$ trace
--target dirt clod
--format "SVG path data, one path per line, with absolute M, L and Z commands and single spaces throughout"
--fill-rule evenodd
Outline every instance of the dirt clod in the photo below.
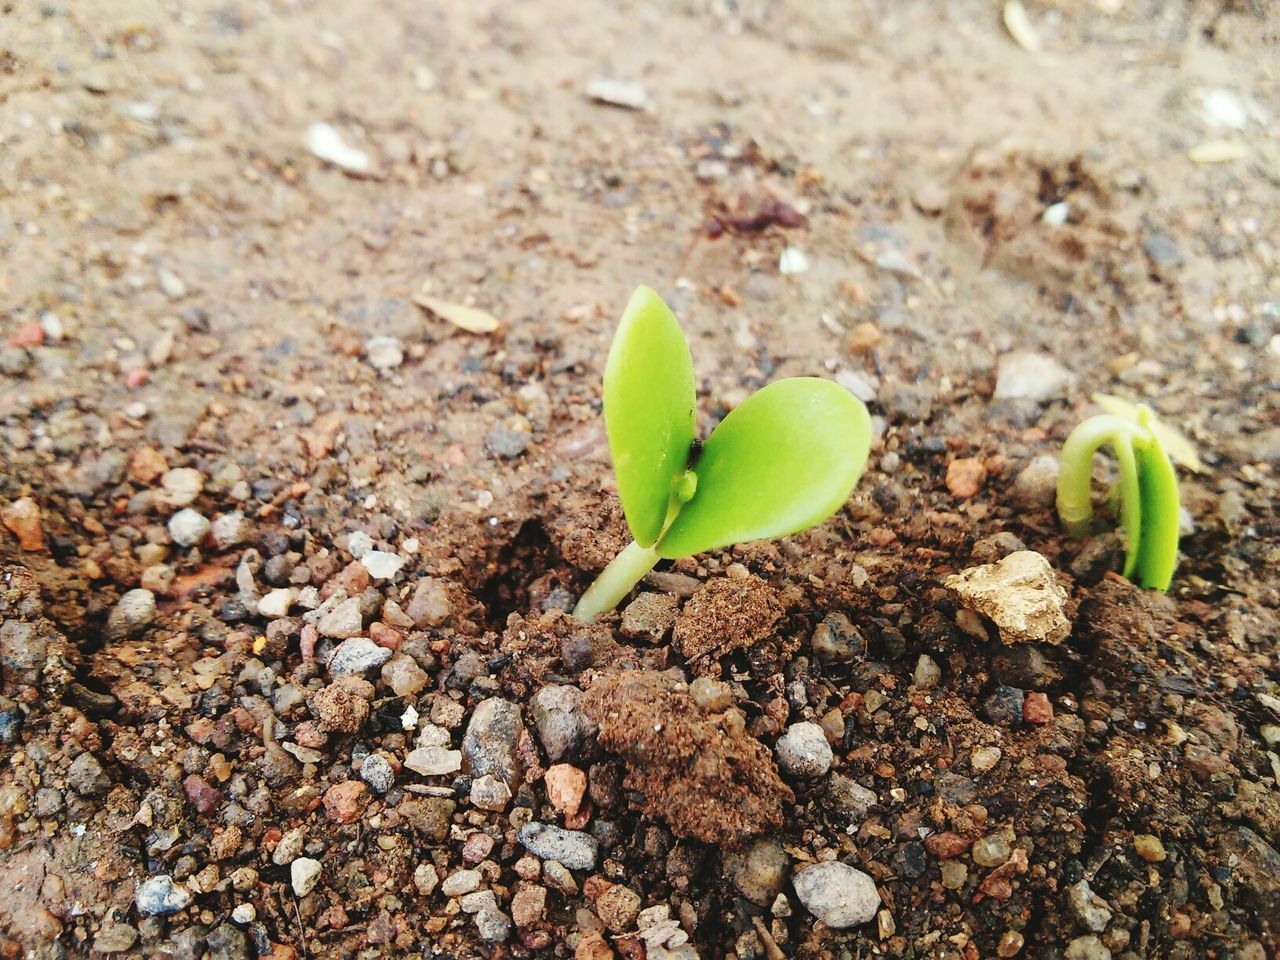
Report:
M 309 707 L 319 722 L 320 729 L 327 732 L 354 733 L 359 731 L 370 714 L 370 702 L 374 694 L 374 686 L 358 676 L 344 676 L 318 691 L 311 699 Z
M 793 800 L 790 789 L 782 782 L 767 750 L 738 726 L 724 721 L 726 714 L 706 715 L 695 706 L 685 689 L 677 687 L 668 676 L 650 671 L 632 671 L 597 675 L 589 689 L 584 708 L 599 727 L 601 744 L 622 757 L 627 766 L 626 788 L 638 791 L 645 815 L 666 821 L 677 834 L 732 846 L 779 824 L 783 805 Z
M 733 650 L 748 647 L 768 637 L 783 614 L 783 607 L 770 587 L 757 577 L 748 576 L 741 578 L 721 578 L 710 581 L 684 605 L 676 619 L 673 636 L 674 645 L 683 657 L 692 662 L 701 670 L 711 669 L 712 661 Z

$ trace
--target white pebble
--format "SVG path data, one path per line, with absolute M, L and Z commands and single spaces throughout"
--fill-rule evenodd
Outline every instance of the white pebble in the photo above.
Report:
M 647 109 L 650 102 L 646 89 L 638 84 L 611 78 L 599 77 L 587 82 L 586 93 L 588 97 L 599 102 L 628 109 L 641 110 Z
M 291 863 L 291 882 L 295 894 L 300 897 L 305 896 L 315 888 L 319 881 L 322 867 L 319 861 L 306 857 L 300 857 Z
M 390 370 L 398 367 L 404 362 L 404 349 L 400 340 L 390 336 L 376 336 L 369 339 L 365 345 L 366 358 L 370 365 L 379 370 Z
M 296 591 L 291 588 L 280 588 L 269 591 L 259 602 L 257 608 L 259 615 L 272 619 L 278 619 L 286 616 L 296 595 Z
M 310 125 L 307 137 L 308 147 L 313 155 L 346 171 L 358 174 L 368 173 L 372 166 L 368 156 L 364 151 L 348 145 L 336 129 L 328 123 L 318 122 Z
M 210 521 L 201 514 L 189 507 L 180 511 L 171 517 L 168 526 L 169 532 L 175 543 L 183 547 L 190 547 L 201 541 L 211 527 Z
M 799 899 L 810 912 L 828 926 L 837 929 L 856 927 L 873 919 L 881 902 L 874 880 L 864 872 L 838 861 L 829 861 L 809 866 L 797 871 L 793 878 L 794 888 Z
M 810 779 L 822 776 L 828 772 L 833 760 L 833 752 L 822 728 L 812 722 L 800 722 L 789 727 L 776 743 L 776 751 L 779 765 L 785 774 L 795 777 Z
M 395 554 L 385 551 L 369 550 L 360 557 L 360 561 L 373 579 L 378 580 L 393 579 L 407 561 Z
M 787 247 L 779 257 L 779 271 L 784 275 L 795 275 L 809 271 L 811 265 L 809 257 L 801 249 L 794 247 Z

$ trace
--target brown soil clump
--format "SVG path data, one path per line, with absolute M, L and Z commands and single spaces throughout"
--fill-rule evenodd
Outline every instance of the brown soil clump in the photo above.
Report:
M 673 635 L 674 645 L 679 653 L 692 663 L 698 672 L 714 672 L 713 661 L 733 650 L 751 646 L 767 638 L 783 615 L 783 608 L 772 589 L 756 576 L 740 578 L 723 578 L 712 581 L 689 600 L 677 618 Z
M 737 845 L 744 839 L 780 826 L 783 806 L 795 801 L 791 790 L 783 783 L 765 746 L 745 733 L 739 712 L 732 710 L 717 714 L 702 714 L 682 685 L 668 676 L 652 671 L 607 672 L 594 680 L 583 707 L 600 728 L 600 744 L 622 756 L 628 765 L 624 786 L 640 793 L 644 815 L 666 820 L 676 834 L 723 845 Z

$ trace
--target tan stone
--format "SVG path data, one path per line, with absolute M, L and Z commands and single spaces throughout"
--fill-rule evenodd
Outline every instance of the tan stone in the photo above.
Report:
M 1043 556 L 1033 551 L 1013 552 L 997 563 L 974 567 L 945 579 L 944 584 L 956 593 L 964 605 L 994 622 L 1004 643 L 1060 643 L 1070 635 L 1071 624 L 1066 615 L 1067 592 L 1058 584 L 1053 568 Z

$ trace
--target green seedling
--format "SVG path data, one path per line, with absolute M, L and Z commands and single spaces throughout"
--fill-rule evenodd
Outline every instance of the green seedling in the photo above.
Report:
M 1118 478 L 1107 498 L 1116 509 L 1126 542 L 1123 575 L 1147 588 L 1167 591 L 1176 565 L 1180 515 L 1179 487 L 1171 456 L 1194 470 L 1203 469 L 1189 441 L 1157 420 L 1149 407 L 1098 394 L 1094 399 L 1108 412 L 1085 420 L 1070 433 L 1061 452 L 1057 493 L 1057 511 L 1066 531 L 1079 538 L 1090 532 L 1093 515 L 1092 490 L 1093 455 L 1103 446 L 1110 444 L 1117 463 Z
M 695 441 L 695 379 L 689 347 L 675 315 L 653 290 L 642 286 L 634 292 L 620 321 L 605 365 L 603 402 L 609 446 L 625 518 L 634 540 L 615 557 L 579 601 L 573 614 L 584 621 L 615 607 L 660 559 L 676 559 L 750 540 L 779 537 L 813 527 L 833 515 L 845 502 L 865 468 L 870 446 L 870 419 L 864 405 L 838 384 L 818 378 L 788 378 L 769 384 L 732 410 L 701 445 Z

